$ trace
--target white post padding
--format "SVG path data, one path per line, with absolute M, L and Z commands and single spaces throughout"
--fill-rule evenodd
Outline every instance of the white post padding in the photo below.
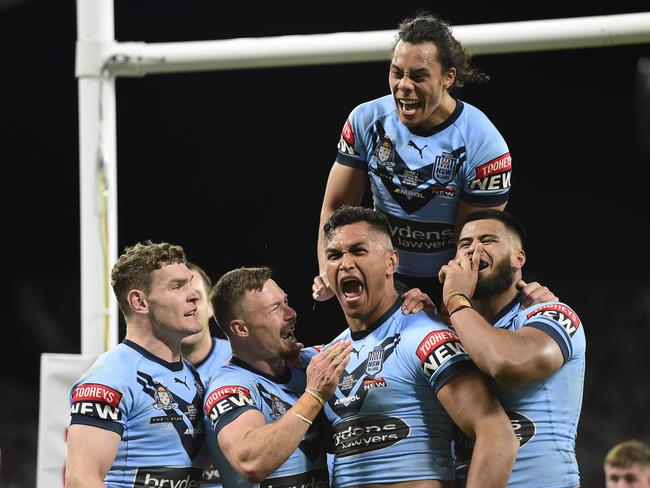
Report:
M 37 488 L 63 488 L 63 477 L 66 455 L 65 433 L 69 423 L 70 415 L 69 396 L 71 387 L 93 363 L 97 356 L 93 355 L 86 355 L 43 353 L 41 356 L 39 417 L 37 463 Z

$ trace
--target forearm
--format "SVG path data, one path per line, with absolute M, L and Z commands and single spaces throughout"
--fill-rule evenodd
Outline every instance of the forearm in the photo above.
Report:
M 241 474 L 250 482 L 258 483 L 266 479 L 284 463 L 297 448 L 321 408 L 320 404 L 307 394 L 303 394 L 293 407 L 283 414 L 276 422 L 268 423 L 247 432 L 240 442 L 228 457 L 234 456 L 234 459 L 230 459 Z
M 65 480 L 64 484 L 65 488 L 105 488 L 106 486 L 101 478 L 90 476 L 89 474 L 83 475 L 66 471 L 65 476 Z
M 324 273 L 326 264 L 325 245 L 325 238 L 323 230 L 323 226 L 329 217 L 332 213 L 331 209 L 323 207 L 321 213 L 318 230 L 317 245 L 317 254 L 319 275 L 320 274 Z
M 496 414 L 493 419 L 487 420 L 483 419 L 477 432 L 474 450 L 472 455 L 466 488 L 490 488 L 505 487 L 511 474 L 512 466 L 515 460 L 519 445 L 511 426 L 502 422 Z
M 475 310 L 471 308 L 466 308 L 455 312 L 450 317 L 451 323 L 461 342 L 476 365 L 484 372 L 499 382 L 502 379 L 512 375 L 513 365 L 520 361 L 522 353 L 522 342 L 519 336 L 511 332 L 495 328 L 491 325 Z

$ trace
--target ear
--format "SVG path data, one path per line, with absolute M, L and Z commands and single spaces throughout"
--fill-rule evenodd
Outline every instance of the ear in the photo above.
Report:
M 452 87 L 455 81 L 457 72 L 456 71 L 455 67 L 451 67 L 444 75 L 443 82 L 444 89 L 448 90 Z
M 148 313 L 148 305 L 145 294 L 141 290 L 133 289 L 128 292 L 127 297 L 127 301 L 132 310 L 136 313 Z
M 234 336 L 245 337 L 249 335 L 248 328 L 244 320 L 237 319 L 232 319 L 229 324 L 229 329 Z
M 394 249 L 392 249 L 391 251 L 390 249 L 387 259 L 387 264 L 388 274 L 392 276 L 395 273 L 398 266 L 399 260 L 399 256 L 398 252 Z
M 514 258 L 513 266 L 514 266 L 520 269 L 523 268 L 524 265 L 526 261 L 526 257 L 525 252 L 524 250 L 520 250 L 515 253 Z

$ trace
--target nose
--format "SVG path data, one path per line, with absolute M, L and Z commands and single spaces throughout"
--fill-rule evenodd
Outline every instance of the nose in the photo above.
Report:
M 397 86 L 398 90 L 405 92 L 409 92 L 413 90 L 413 83 L 411 79 L 407 76 L 405 74 L 399 81 Z
M 339 270 L 344 271 L 348 271 L 354 268 L 354 262 L 353 257 L 347 252 L 342 255 L 339 265 Z
M 197 302 L 200 298 L 200 294 L 198 290 L 192 286 L 190 286 L 190 292 L 188 297 L 188 301 L 193 302 Z
M 285 309 L 285 320 L 287 321 L 291 321 L 296 319 L 297 317 L 297 313 L 293 308 L 286 304 Z

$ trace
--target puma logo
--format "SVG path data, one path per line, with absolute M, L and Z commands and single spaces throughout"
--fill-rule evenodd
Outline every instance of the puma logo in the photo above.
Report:
M 426 145 L 421 148 L 420 148 L 411 140 L 409 140 L 408 145 L 414 148 L 419 152 L 421 160 L 423 157 L 422 151 L 429 145 Z
M 175 384 L 176 383 L 180 383 L 185 385 L 188 390 L 190 389 L 188 385 L 187 386 L 186 378 L 182 380 L 181 380 L 178 378 L 174 377 Z
M 364 343 L 357 351 L 353 346 L 352 352 L 356 354 L 357 358 L 358 360 L 359 358 L 359 354 L 361 350 L 365 345 Z

